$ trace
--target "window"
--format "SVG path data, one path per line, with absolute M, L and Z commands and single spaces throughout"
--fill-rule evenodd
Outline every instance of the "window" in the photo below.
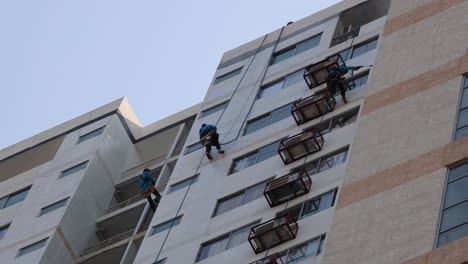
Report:
M 190 145 L 186 147 L 185 154 L 188 154 L 204 147 L 200 142 L 196 142 L 196 143 Z
M 374 38 L 365 42 L 344 50 L 339 53 L 344 62 L 348 60 L 359 56 L 372 50 L 376 48 L 378 42 L 378 38 Z
M 237 69 L 236 69 L 232 71 L 220 76 L 215 79 L 214 84 L 216 84 L 222 82 L 235 76 L 240 74 L 242 69 L 242 67 Z
M 315 160 L 309 162 L 302 166 L 293 169 L 293 171 L 296 171 L 302 168 L 304 168 L 310 176 L 327 170 L 331 168 L 339 165 L 345 162 L 347 157 L 348 149 L 349 148 L 345 148 L 319 158 Z
M 11 206 L 24 200 L 26 197 L 31 187 L 32 186 L 30 186 L 26 188 L 11 194 L 4 197 L 0 198 L 0 209 L 2 209 Z
M 282 263 L 289 264 L 309 263 L 315 257 L 321 253 L 323 247 L 323 243 L 326 235 L 321 235 L 323 236 L 318 237 L 300 245 L 296 246 L 278 254 L 278 258 L 282 259 Z
M 156 264 L 164 264 L 166 260 L 166 258 L 161 260 L 160 260 L 155 263 Z
M 200 118 L 202 118 L 217 112 L 222 110 L 226 108 L 229 102 L 230 101 L 227 101 L 222 103 L 207 109 L 202 111 L 200 115 Z
M 6 224 L 8 225 L 1 226 L 0 229 L 0 239 L 4 239 L 3 238 L 7 231 L 10 225 L 11 224 Z
M 48 213 L 60 208 L 66 205 L 67 201 L 68 201 L 69 197 L 66 198 L 61 200 L 45 207 L 41 209 L 39 216 L 41 216 Z
M 278 122 L 282 120 L 291 116 L 291 110 L 293 103 L 289 104 L 281 107 L 266 114 L 252 120 L 248 121 L 246 127 L 244 131 L 244 136 L 254 132 L 274 123 Z
M 257 222 L 231 232 L 216 239 L 210 242 L 205 243 L 201 245 L 201 247 L 197 256 L 196 263 L 207 258 L 218 254 L 229 249 L 237 246 L 243 243 L 247 242 L 249 233 L 252 227 L 258 224 L 258 220 Z
M 348 82 L 348 87 L 350 87 L 353 83 L 354 85 L 354 89 L 358 88 L 366 84 L 367 84 L 369 72 L 367 72 L 363 74 L 359 74 L 358 76 L 353 76 Z
M 191 184 L 195 183 L 199 180 L 198 179 L 199 174 L 195 175 L 179 182 L 172 184 L 169 188 L 169 192 L 167 193 L 171 193 L 188 186 Z
M 266 182 L 267 181 L 260 183 L 239 192 L 226 198 L 220 199 L 217 204 L 213 213 L 213 217 L 224 213 L 234 209 L 259 198 L 263 196 L 263 192 L 265 188 Z
M 88 161 L 84 161 L 86 162 L 83 162 L 74 166 L 63 171 L 61 173 L 59 178 L 65 177 L 75 173 L 79 171 L 84 170 L 86 168 Z
M 39 249 L 45 246 L 47 242 L 48 238 L 46 238 L 44 239 L 27 246 L 20 249 L 17 255 L 17 257 L 18 257 L 22 256 Z
M 329 208 L 333 206 L 336 197 L 337 189 L 333 189 L 335 190 L 330 191 L 319 196 L 303 202 L 284 211 L 277 213 L 277 217 L 284 215 L 290 215 L 297 221 L 317 213 Z
M 257 96 L 257 100 L 265 96 L 267 96 L 278 91 L 286 88 L 304 80 L 303 77 L 303 69 L 300 70 L 295 72 L 284 77 L 279 80 L 277 80 L 274 82 L 266 85 L 261 88 Z
M 464 76 L 464 81 L 463 81 L 461 97 L 459 110 L 455 133 L 455 139 L 468 135 L 468 76 Z
M 271 63 L 271 65 L 278 63 L 289 58 L 319 45 L 322 33 L 319 34 L 314 36 L 298 43 L 292 46 L 275 53 L 272 58 Z
M 465 191 L 468 187 L 468 162 L 462 164 L 449 169 L 444 201 L 440 220 L 437 247 L 442 246 L 448 243 L 468 235 L 468 192 Z
M 79 138 L 76 144 L 80 144 L 81 143 L 97 136 L 103 133 L 105 126 L 104 126 L 102 127 L 101 127 L 88 133 L 81 136 Z
M 326 120 L 306 130 L 313 129 L 317 129 L 323 135 L 324 135 L 338 129 L 350 124 L 354 123 L 357 119 L 359 111 L 359 107 L 353 109 Z
M 279 140 L 263 147 L 243 157 L 234 160 L 230 170 L 229 174 L 232 174 L 239 171 L 251 166 L 262 161 L 277 155 L 277 152 L 279 144 L 281 140 Z
M 169 220 L 160 224 L 153 226 L 150 236 L 161 232 L 169 229 L 170 228 L 175 226 L 179 224 L 181 220 L 182 216 L 178 216 L 177 218 Z

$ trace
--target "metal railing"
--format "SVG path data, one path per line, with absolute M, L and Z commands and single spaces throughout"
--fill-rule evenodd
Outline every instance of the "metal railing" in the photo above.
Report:
M 105 212 L 105 214 L 109 214 L 120 209 L 144 199 L 144 197 L 140 194 L 137 195 L 122 202 L 114 205 L 108 208 Z
M 82 256 L 92 253 L 105 248 L 111 245 L 124 240 L 131 237 L 134 231 L 134 229 L 132 229 L 125 232 L 95 244 L 88 247 L 83 251 Z
M 358 36 L 360 29 L 359 27 L 350 31 L 339 36 L 334 38 L 331 43 L 331 46 L 334 46 L 346 41 L 350 39 Z

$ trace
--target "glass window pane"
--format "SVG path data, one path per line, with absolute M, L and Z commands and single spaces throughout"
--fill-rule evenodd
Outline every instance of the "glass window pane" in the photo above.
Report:
M 258 152 L 256 152 L 244 158 L 237 160 L 234 161 L 233 166 L 231 170 L 231 173 L 234 173 L 251 166 L 255 164 L 257 159 Z
M 198 175 L 191 177 L 178 183 L 176 183 L 170 186 L 170 188 L 169 193 L 174 192 L 185 187 L 190 185 L 192 182 L 192 184 L 197 182 L 198 180 Z M 193 179 L 193 183 L 192 181 Z
M 0 227 L 0 239 L 4 239 L 3 238 L 7 231 L 9 227 L 9 225 L 5 225 L 5 226 Z
M 278 141 L 268 145 L 261 148 L 258 155 L 257 163 L 272 157 L 278 154 L 278 147 L 280 142 Z
M 153 235 L 161 232 L 170 228 L 171 228 L 171 223 L 173 227 L 179 224 L 181 220 L 181 215 L 174 220 L 170 220 L 161 224 L 154 226 L 152 230 L 151 235 Z M 173 225 L 172 223 L 173 222 Z
M 295 55 L 303 52 L 314 47 L 318 46 L 320 42 L 321 37 L 321 33 L 320 35 L 313 37 L 312 38 L 299 43 L 298 43 L 296 51 Z
M 75 173 L 82 170 L 86 168 L 88 161 L 81 163 L 63 171 L 62 172 L 60 177 L 65 177 Z
M 18 257 L 22 256 L 29 253 L 39 249 L 45 246 L 48 239 L 47 237 L 46 239 L 42 240 L 30 245 L 23 248 L 19 250 Z
M 42 208 L 39 216 L 46 214 L 62 207 L 65 206 L 69 198 L 67 198 L 50 205 L 43 208 Z
M 461 110 L 459 113 L 457 124 L 457 128 L 460 128 L 465 126 L 468 125 L 468 108 Z
M 448 243 L 468 235 L 468 224 L 464 224 L 464 225 L 458 227 L 450 230 L 439 235 L 437 246 L 439 247 L 444 245 Z
M 318 211 L 319 212 L 326 209 L 330 208 L 333 204 L 334 201 L 335 191 L 332 191 L 324 194 L 320 197 L 320 201 Z
M 321 159 L 318 171 L 321 172 L 322 172 L 340 164 L 344 163 L 346 159 L 348 150 L 347 150 L 340 152 L 327 157 L 325 157 Z
M 448 229 L 460 224 L 462 224 L 468 221 L 468 201 L 467 201 L 457 205 L 444 210 L 442 214 L 440 229 L 441 232 L 445 231 Z
M 254 120 L 248 122 L 245 129 L 244 135 L 247 135 L 263 128 L 267 126 L 268 126 L 270 118 L 270 114 L 264 116 Z
M 198 143 L 195 143 L 191 145 L 189 145 L 186 149 L 185 154 L 187 154 L 202 148 L 203 147 L 204 147 L 200 142 L 196 142 Z
M 464 88 L 468 88 L 468 76 L 465 76 L 464 78 L 464 82 L 463 86 Z
M 281 217 L 288 216 L 292 217 L 295 221 L 298 221 L 300 218 L 302 207 L 302 202 L 301 204 L 294 206 L 286 210 L 286 212 L 282 211 L 282 212 L 277 213 L 276 217 Z
M 247 242 L 249 233 L 252 227 L 258 224 L 256 223 L 251 225 L 250 225 L 239 230 L 235 231 L 231 234 L 230 240 L 228 244 L 227 249 L 232 248 L 241 244 Z
M 444 203 L 444 208 L 446 208 L 458 203 L 464 200 L 468 199 L 468 177 L 465 177 L 458 180 L 452 182 L 447 185 L 446 195 Z
M 356 88 L 357 88 L 366 84 L 368 79 L 368 74 L 365 75 L 360 77 L 353 80 L 351 81 L 354 81 L 355 87 Z
M 299 263 L 298 261 L 306 257 L 306 255 L 307 245 L 303 245 L 292 249 L 289 251 L 286 263 L 289 264 L 295 263 Z
M 266 182 L 259 184 L 249 188 L 247 190 L 245 193 L 244 200 L 243 198 L 242 204 L 245 204 L 252 201 L 257 199 L 261 197 L 263 197 L 263 192 L 265 188 Z
M 284 119 L 292 116 L 291 111 L 292 105 L 294 104 L 289 104 L 273 111 L 271 115 L 271 117 L 270 124 L 271 124 L 275 123 Z
M 448 178 L 449 182 L 465 176 L 468 176 L 468 162 L 467 162 L 451 168 L 450 169 L 450 170 Z
M 304 210 L 301 216 L 301 219 L 316 213 L 318 212 L 321 201 L 320 200 L 320 196 L 319 198 L 315 198 L 311 200 L 305 202 L 304 206 Z
M 466 88 L 464 89 L 463 90 L 461 104 L 460 109 L 462 109 L 468 107 L 468 88 Z
M 242 201 L 243 193 L 230 198 L 219 202 L 215 215 L 216 216 L 231 210 L 240 206 Z
M 330 132 L 343 127 L 350 124 L 354 123 L 357 119 L 359 109 L 355 109 L 348 112 L 342 114 L 338 116 L 333 118 L 332 121 Z
M 235 76 L 241 73 L 242 68 L 239 68 L 235 70 L 220 76 L 216 78 L 214 84 L 216 84 L 222 82 Z
M 228 242 L 228 237 L 225 237 L 220 240 L 213 242 L 203 246 L 200 253 L 198 260 L 199 261 L 200 261 L 209 257 L 217 254 L 226 250 Z
M 339 53 L 341 57 L 343 60 L 344 61 L 348 61 L 346 60 L 350 59 L 352 52 L 352 48 L 347 48 L 349 49 L 343 50 L 343 51 Z
M 218 105 L 203 111 L 202 110 L 201 117 L 202 118 L 222 110 L 228 105 L 228 101 L 223 103 L 222 103 Z
M 102 128 L 99 128 L 86 134 L 79 137 L 77 144 L 80 143 L 81 143 L 97 136 L 103 133 L 105 127 L 100 127 Z
M 15 194 L 9 196 L 7 201 L 5 205 L 5 207 L 7 207 L 15 204 L 24 200 L 26 197 L 29 191 L 29 189 L 28 189 L 26 190 L 25 190 Z
M 8 196 L 6 196 L 0 199 L 0 209 L 3 209 L 5 206 L 7 199 L 8 201 Z
M 304 70 L 300 70 L 287 76 L 286 78 L 284 87 L 287 87 L 295 84 L 300 82 L 304 82 L 303 73 L 304 75 Z
M 368 52 L 376 48 L 377 46 L 377 44 L 378 40 L 376 39 L 370 42 L 366 45 L 366 52 Z
M 279 81 L 269 85 L 262 88 L 261 89 L 258 98 L 263 98 L 261 97 L 267 96 L 276 92 L 282 89 L 284 84 L 284 80 L 281 80 Z
M 455 139 L 457 139 L 461 137 L 466 136 L 468 135 L 468 126 L 467 126 L 457 129 L 455 135 Z
M 366 52 L 366 45 L 362 45 L 362 46 L 357 47 L 353 49 L 352 56 L 352 58 L 354 58 L 363 54 Z
M 274 55 L 273 59 L 272 64 L 275 64 L 287 59 L 293 56 L 294 56 L 295 52 L 295 46 Z

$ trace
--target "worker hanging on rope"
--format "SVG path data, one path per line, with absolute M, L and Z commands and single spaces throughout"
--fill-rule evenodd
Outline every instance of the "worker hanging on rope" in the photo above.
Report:
M 340 67 L 335 67 L 331 68 L 328 76 L 326 80 L 327 82 L 327 86 L 331 96 L 334 96 L 337 91 L 337 87 L 338 88 L 342 98 L 342 100 L 345 104 L 347 103 L 346 94 L 347 86 L 345 83 L 345 75 L 350 71 L 358 70 L 359 69 L 363 67 L 361 66 L 348 66 L 350 67 L 342 66 L 338 66 Z
M 212 158 L 211 153 L 211 146 L 215 146 L 218 151 L 220 154 L 224 154 L 224 152 L 221 148 L 219 141 L 219 135 L 217 132 L 217 127 L 213 125 L 209 125 L 203 124 L 202 125 L 199 131 L 200 141 L 206 148 L 206 155 L 209 160 L 213 159 Z
M 156 210 L 156 205 L 158 205 L 161 198 L 161 196 L 155 187 L 156 182 L 154 178 L 152 176 L 149 169 L 145 168 L 140 176 L 139 180 L 139 184 L 140 190 L 142 194 L 148 201 L 151 208 L 155 213 Z M 156 197 L 154 201 L 152 199 L 151 194 L 154 194 Z

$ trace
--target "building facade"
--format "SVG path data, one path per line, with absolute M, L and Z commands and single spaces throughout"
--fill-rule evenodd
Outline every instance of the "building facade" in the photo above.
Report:
M 347 0 L 276 30 L 224 54 L 203 102 L 145 127 L 141 126 L 125 97 L 2 150 L 0 156 L 0 263 L 83 264 L 119 263 L 123 264 L 300 263 L 354 264 L 397 263 L 468 263 L 468 216 L 466 208 L 468 204 L 468 131 L 468 0 Z M 140 193 L 137 180 L 145 167 L 150 169 L 163 198 L 154 213 Z M 329 97 L 325 77 L 333 66 L 364 66 L 345 75 L 346 104 L 339 95 Z M 212 150 L 213 160 L 206 159 L 204 147 L 199 143 L 199 129 L 202 124 L 216 124 L 224 155 Z

